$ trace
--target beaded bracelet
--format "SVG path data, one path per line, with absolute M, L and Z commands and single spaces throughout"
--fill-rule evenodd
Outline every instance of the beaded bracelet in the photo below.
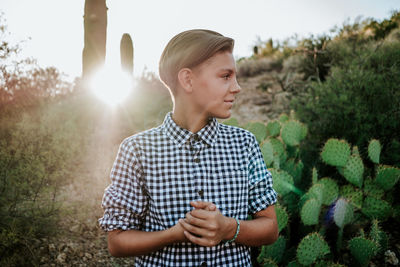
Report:
M 233 242 L 237 237 L 239 233 L 240 228 L 240 224 L 238 219 L 236 217 L 235 219 L 237 223 L 237 227 L 236 232 L 234 236 L 231 240 L 225 241 L 225 245 L 226 244 Z

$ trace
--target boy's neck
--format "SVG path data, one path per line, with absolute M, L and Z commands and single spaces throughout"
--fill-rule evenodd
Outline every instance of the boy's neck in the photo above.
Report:
M 191 110 L 186 110 L 175 108 L 174 107 L 172 115 L 172 118 L 176 124 L 182 128 L 186 129 L 193 133 L 197 133 L 199 131 L 205 126 L 206 126 L 209 120 L 209 118 L 207 115 L 189 111 Z

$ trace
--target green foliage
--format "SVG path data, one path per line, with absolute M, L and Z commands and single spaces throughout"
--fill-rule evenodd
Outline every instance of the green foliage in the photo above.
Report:
M 239 127 L 239 124 L 237 119 L 232 117 L 223 121 L 223 124 L 228 125 Z
M 351 183 L 361 188 L 363 183 L 363 179 L 364 167 L 362 160 L 359 156 L 353 155 L 348 158 L 348 159 L 343 171 L 343 176 Z
M 287 226 L 289 217 L 287 213 L 285 208 L 279 205 L 275 207 L 275 209 L 278 225 L 278 231 L 280 232 Z
M 300 264 L 305 265 L 309 265 L 314 264 L 316 260 L 324 257 L 325 255 L 330 253 L 329 247 L 326 241 L 317 233 L 311 233 L 302 239 L 299 244 L 297 250 L 297 259 Z
M 363 237 L 355 237 L 349 241 L 349 247 L 350 251 L 354 258 L 358 261 L 361 266 L 367 266 L 372 257 L 374 257 L 378 251 L 378 247 L 379 248 L 377 243 L 371 240 L 367 239 Z
M 322 150 L 321 155 L 322 159 L 325 163 L 333 166 L 344 167 L 346 166 L 348 159 L 350 156 L 350 146 L 347 142 L 343 140 L 333 139 L 332 138 L 327 141 L 326 142 Z
M 380 155 L 381 151 L 381 145 L 379 141 L 375 139 L 371 139 L 368 146 L 368 155 L 371 161 L 377 164 L 379 164 Z
M 296 146 L 300 144 L 301 140 L 303 140 L 305 137 L 307 133 L 307 129 L 304 125 L 297 121 L 291 121 L 285 122 L 283 126 L 281 135 L 283 140 L 287 145 L 292 146 Z
M 271 121 L 267 123 L 267 134 L 268 136 L 275 137 L 279 135 L 280 134 L 281 126 L 279 122 L 277 121 Z
M 258 258 L 258 262 L 261 263 L 265 263 L 267 259 L 272 260 L 276 263 L 280 263 L 282 260 L 286 246 L 286 241 L 284 237 L 283 236 L 279 236 L 276 242 L 273 244 L 266 246 L 262 246 L 261 251 Z
M 345 185 L 343 185 L 340 189 L 340 191 L 339 195 L 346 199 L 352 205 L 356 208 L 359 209 L 361 209 L 363 200 L 363 193 L 360 189 L 356 188 L 349 184 Z
M 321 208 L 321 202 L 314 198 L 311 198 L 306 201 L 302 207 L 300 215 L 301 215 L 301 219 L 304 225 L 314 225 L 318 224 L 319 220 L 319 216 Z
M 277 170 L 272 168 L 268 170 L 271 172 L 273 179 L 274 183 L 273 187 L 278 193 L 283 195 L 287 194 L 292 191 L 293 191 L 294 183 L 293 178 L 290 174 L 285 171 L 281 170 Z
M 389 190 L 393 188 L 398 181 L 400 177 L 400 169 L 391 166 L 387 166 L 383 165 L 384 166 L 379 166 L 375 181 L 379 186 L 385 190 Z
M 258 142 L 259 143 L 260 143 L 266 138 L 267 134 L 267 128 L 263 123 L 259 122 L 251 122 L 253 123 L 249 123 L 246 127 L 248 130 L 254 134 Z
M 337 199 L 339 192 L 339 188 L 337 184 L 333 179 L 326 177 L 321 179 L 316 183 L 322 185 L 322 196 L 323 194 L 322 200 L 322 204 L 326 205 L 330 205 L 331 203 Z
M 391 206 L 386 201 L 379 199 L 377 199 L 373 197 L 367 196 L 364 200 L 361 212 L 363 213 L 370 218 L 375 218 L 380 220 L 384 220 L 388 218 L 391 214 L 392 210 L 391 211 Z

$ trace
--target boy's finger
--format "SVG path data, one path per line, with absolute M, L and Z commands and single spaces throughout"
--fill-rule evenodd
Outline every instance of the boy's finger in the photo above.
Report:
M 180 218 L 179 222 L 184 229 L 192 234 L 199 236 L 204 236 L 206 234 L 206 230 L 203 229 L 195 226 L 191 224 L 186 222 L 185 220 L 181 219 Z
M 207 228 L 209 224 L 209 222 L 205 220 L 197 218 L 197 217 L 192 216 L 190 212 L 186 214 L 185 222 L 186 222 L 192 225 L 202 228 Z
M 189 241 L 195 244 L 202 246 L 209 246 L 208 241 L 200 237 L 197 237 L 186 231 L 184 231 L 184 234 Z
M 209 211 L 202 209 L 195 209 L 191 211 L 190 212 L 190 213 L 193 217 L 201 219 L 206 220 L 210 217 L 211 213 L 215 211 Z
M 213 205 L 215 205 L 211 202 L 201 201 L 193 201 L 189 203 L 191 204 L 191 205 L 196 208 L 201 209 L 206 209 L 208 206 Z

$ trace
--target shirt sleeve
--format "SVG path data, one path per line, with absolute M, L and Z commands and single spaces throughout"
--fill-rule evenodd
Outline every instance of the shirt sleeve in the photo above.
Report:
M 98 220 L 100 227 L 105 231 L 111 231 L 117 229 L 127 230 L 132 229 L 140 229 L 144 217 L 147 209 L 147 197 L 143 189 L 142 180 L 143 172 L 139 161 L 133 146 L 125 139 L 120 146 L 110 174 L 111 183 L 105 190 L 101 205 L 104 211 L 103 217 Z
M 271 205 L 275 204 L 277 201 L 277 195 L 276 191 L 272 188 L 273 184 L 272 175 L 268 170 L 265 163 L 261 152 L 260 147 L 253 133 L 252 135 L 249 151 L 250 155 L 249 160 L 249 213 L 253 214 L 260 211 L 265 209 Z

